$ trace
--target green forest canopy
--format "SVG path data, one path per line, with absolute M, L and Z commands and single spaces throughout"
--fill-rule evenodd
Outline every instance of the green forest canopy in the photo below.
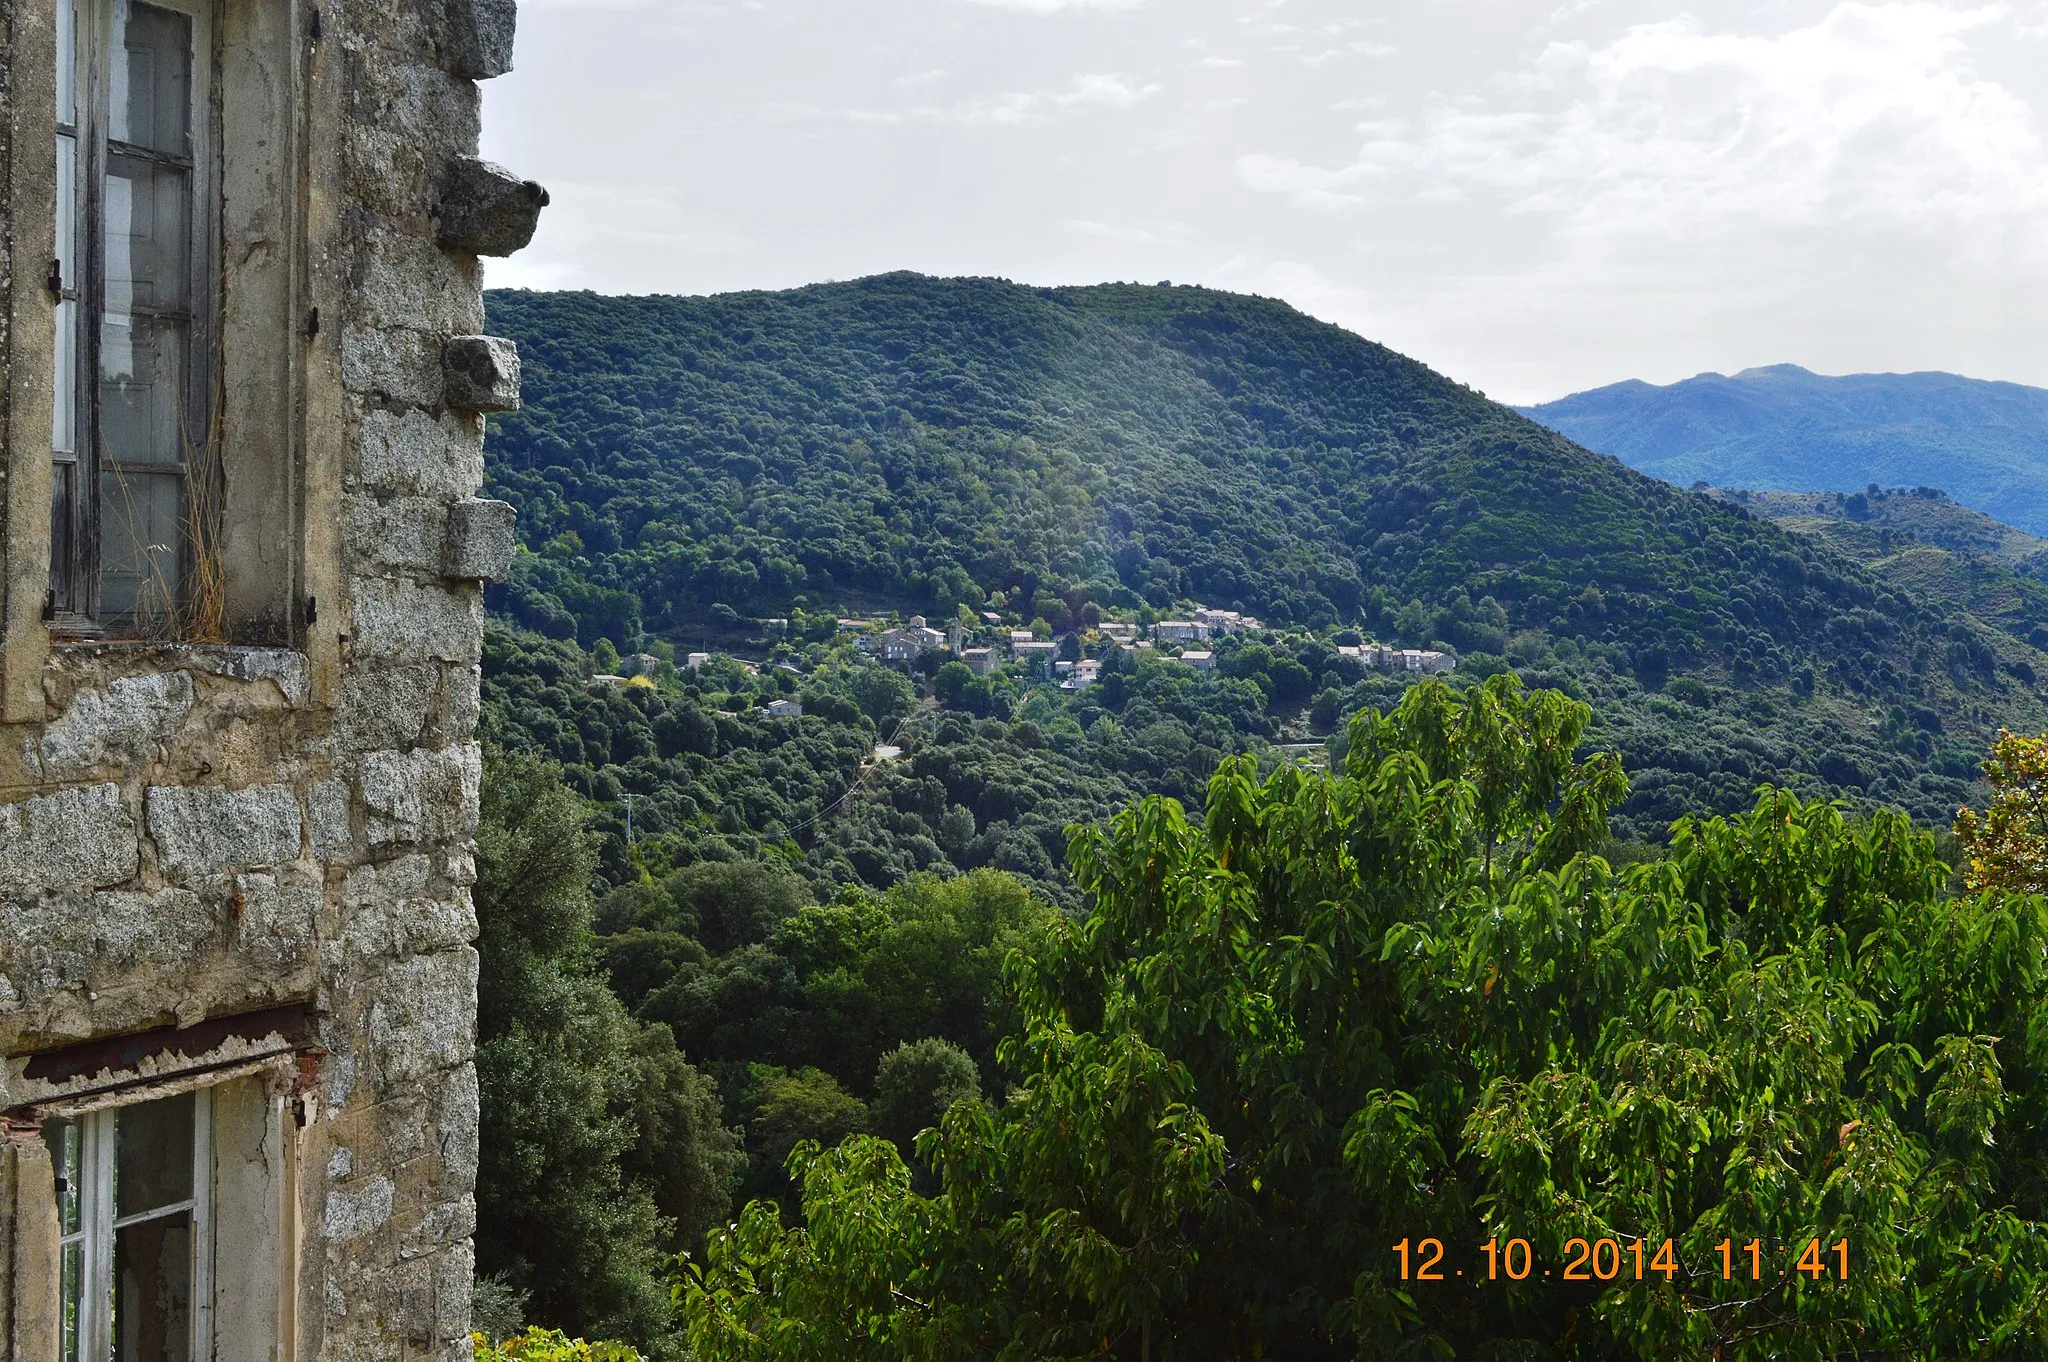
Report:
M 897 276 L 790 292 L 689 300 L 494 293 L 492 319 L 527 355 L 529 408 L 493 430 L 491 486 L 520 503 L 526 550 L 487 633 L 482 730 L 498 747 L 478 871 L 486 982 L 481 1240 L 493 1279 L 553 1322 L 618 1331 L 670 1357 L 687 1322 L 701 1358 L 1016 1355 L 1201 1356 L 1215 1338 L 1294 1357 L 1523 1346 L 1561 1356 L 1944 1354 L 2037 1348 L 2039 902 L 1948 898 L 1932 842 L 1885 808 L 1945 826 L 1997 724 L 2044 728 L 2024 583 L 1894 546 L 1816 543 L 1590 455 L 1403 358 L 1267 301 L 1192 289 L 1050 289 Z M 1276 629 L 1223 647 L 1217 674 L 1115 656 L 1089 691 L 939 670 L 934 691 L 853 653 L 831 624 L 845 610 L 992 608 L 1009 621 L 1160 612 L 1191 598 L 1265 614 Z M 1602 1288 L 1530 1283 L 1475 1302 L 1399 1284 L 1388 1232 L 1439 1237 L 1470 1259 L 1480 1230 L 1520 1233 L 1551 1263 L 1568 1237 L 1668 1226 L 1690 1269 L 1738 1221 L 1768 1235 L 1848 1230 L 1874 1275 L 1728 1295 L 1710 1278 L 1652 1304 Z M 1458 673 L 1417 689 L 1338 654 L 1341 630 L 1460 651 Z M 592 685 L 622 649 L 662 641 L 750 652 L 761 665 Z M 769 1196 L 698 1262 L 680 1322 L 660 1302 L 660 1255 L 698 1245 L 734 1196 Z M 1613 836 L 1659 840 L 1684 816 L 1664 858 L 1623 870 Z M 909 1163 L 908 1127 L 955 1096 L 967 1097 Z M 1280 745 L 1327 737 L 1335 775 L 1304 768 Z M 579 801 L 553 788 L 543 757 L 596 809 L 587 859 Z M 750 644 L 766 614 L 791 616 L 790 640 Z
M 1074 837 L 1072 866 L 1094 909 L 1010 962 L 1019 1018 L 1000 1051 L 1012 1086 L 999 1104 L 966 1096 L 917 1145 L 938 1181 L 921 1192 L 893 1144 L 863 1137 L 793 1151 L 804 1219 L 792 1228 L 771 1201 L 752 1204 L 684 1276 L 684 1324 L 704 1362 L 777 1359 L 1539 1357 L 1752 1359 L 2037 1357 L 2048 1343 L 2042 999 L 2048 904 L 2030 892 L 1949 897 L 1932 838 L 1891 813 L 1852 823 L 1833 808 L 1766 791 L 1749 814 L 1680 823 L 1668 858 L 1619 873 L 1591 853 L 1626 782 L 1611 755 L 1575 761 L 1585 707 L 1499 679 L 1459 696 L 1434 681 L 1412 690 L 1394 715 L 1355 720 L 1344 770 L 1328 775 L 1227 763 L 1211 787 L 1205 826 L 1152 799 Z
M 521 342 L 528 407 L 493 422 L 490 486 L 518 504 L 527 550 L 493 606 L 530 633 L 487 659 L 487 697 L 504 741 L 557 756 L 582 791 L 610 803 L 623 830 L 623 795 L 645 796 L 671 820 L 742 838 L 771 833 L 779 784 L 814 811 L 844 791 L 864 735 L 805 720 L 716 781 L 716 791 L 690 785 L 650 717 L 579 697 L 588 664 L 543 665 L 534 635 L 628 648 L 643 636 L 746 650 L 750 619 L 868 609 L 995 608 L 1011 620 L 1070 619 L 1083 602 L 1134 615 L 1191 599 L 1258 612 L 1287 634 L 1272 644 L 1316 676 L 1309 693 L 1261 695 L 1258 714 L 1224 702 L 1225 730 L 1155 704 L 1133 724 L 1105 696 L 1037 701 L 1036 732 L 1062 716 L 1090 735 L 1105 714 L 1159 746 L 1229 754 L 1276 738 L 1328 691 L 1339 715 L 1393 700 L 1378 684 L 1331 675 L 1303 653 L 1340 625 L 1392 641 L 1458 649 L 1467 678 L 1510 669 L 1592 704 L 1591 741 L 1620 752 L 1634 783 L 1614 822 L 1622 837 L 1655 837 L 1682 812 L 1740 810 L 1761 781 L 1946 823 L 1998 726 L 2048 727 L 2039 686 L 2048 666 L 2020 618 L 2031 595 L 1948 588 L 1955 572 L 1895 581 L 1712 498 L 1678 491 L 1585 450 L 1399 355 L 1268 300 L 1182 287 L 1028 288 L 995 281 L 892 275 L 845 284 L 694 299 L 499 292 L 489 296 L 493 326 Z M 967 713 L 1003 729 L 1044 773 L 1038 856 L 1014 867 L 1058 880 L 1064 822 L 1164 788 L 1197 803 L 1209 755 L 1189 760 L 1184 790 L 1015 733 L 1024 693 Z M 860 835 L 870 884 L 919 868 L 999 863 L 941 838 L 937 819 L 860 799 L 845 811 L 854 822 L 923 821 Z M 801 852 L 828 862 L 826 826 L 798 837 Z

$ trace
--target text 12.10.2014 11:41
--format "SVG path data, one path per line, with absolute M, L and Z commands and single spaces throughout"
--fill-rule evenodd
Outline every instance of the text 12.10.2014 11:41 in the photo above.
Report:
M 1692 1279 L 1705 1274 L 1681 1265 L 1671 1238 L 1656 1243 L 1646 1238 L 1574 1238 L 1565 1241 L 1561 1266 L 1540 1269 L 1540 1275 L 1570 1281 L 1671 1281 L 1682 1275 Z M 1729 1237 L 1712 1246 L 1708 1273 L 1716 1269 L 1722 1280 L 1761 1281 L 1773 1277 L 1846 1280 L 1849 1272 L 1849 1246 L 1846 1237 L 1828 1246 L 1818 1237 L 1804 1239 L 1795 1258 L 1786 1258 L 1790 1243 L 1755 1239 L 1739 1242 Z M 1533 1249 L 1527 1239 L 1489 1240 L 1479 1247 L 1484 1269 L 1477 1258 L 1469 1275 L 1462 1266 L 1445 1267 L 1445 1247 L 1438 1238 L 1403 1239 L 1391 1248 L 1400 1259 L 1401 1279 L 1427 1282 L 1469 1277 L 1474 1280 L 1525 1280 L 1538 1272 Z

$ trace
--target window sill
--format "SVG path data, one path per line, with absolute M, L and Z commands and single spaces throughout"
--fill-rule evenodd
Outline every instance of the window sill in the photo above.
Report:
M 52 640 L 50 666 L 69 670 L 96 665 L 122 676 L 181 671 L 241 682 L 274 682 L 292 709 L 311 705 L 310 661 L 305 649 L 229 644 L 183 644 L 156 640 L 54 636 Z

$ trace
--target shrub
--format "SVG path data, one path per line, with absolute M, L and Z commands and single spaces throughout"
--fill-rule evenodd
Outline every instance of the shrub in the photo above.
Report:
M 572 1339 L 557 1330 L 533 1329 L 494 1345 L 481 1333 L 472 1334 L 473 1362 L 640 1362 L 640 1354 L 628 1345 L 612 1342 L 587 1342 L 582 1339 Z

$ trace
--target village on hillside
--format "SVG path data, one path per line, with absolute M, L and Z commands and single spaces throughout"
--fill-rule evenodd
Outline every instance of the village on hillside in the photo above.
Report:
M 1056 683 L 1063 692 L 1082 692 L 1100 681 L 1106 660 L 1120 654 L 1134 663 L 1151 657 L 1207 674 L 1216 672 L 1223 641 L 1265 633 L 1266 625 L 1250 614 L 1195 605 L 1180 616 L 1150 622 L 1104 619 L 1054 638 L 1043 623 L 1023 628 L 991 610 L 971 618 L 966 610 L 942 628 L 923 615 L 872 618 L 832 616 L 832 638 L 885 665 L 930 673 L 945 662 L 958 661 L 977 677 L 989 678 L 1012 668 L 1020 680 Z M 656 650 L 619 657 L 616 670 L 602 670 L 588 679 L 593 689 L 699 671 L 726 655 L 696 650 L 677 657 L 671 645 L 654 644 Z M 1336 652 L 1378 672 L 1426 675 L 1454 670 L 1456 658 L 1441 650 L 1395 647 L 1366 640 L 1345 643 L 1346 631 L 1337 631 Z M 808 670 L 788 643 L 793 633 L 789 618 L 771 618 L 758 621 L 769 661 L 739 663 L 744 672 L 757 675 L 764 665 L 799 676 Z M 769 717 L 799 717 L 803 712 L 802 701 L 788 696 L 763 705 Z M 804 621 L 807 637 L 817 633 Z

